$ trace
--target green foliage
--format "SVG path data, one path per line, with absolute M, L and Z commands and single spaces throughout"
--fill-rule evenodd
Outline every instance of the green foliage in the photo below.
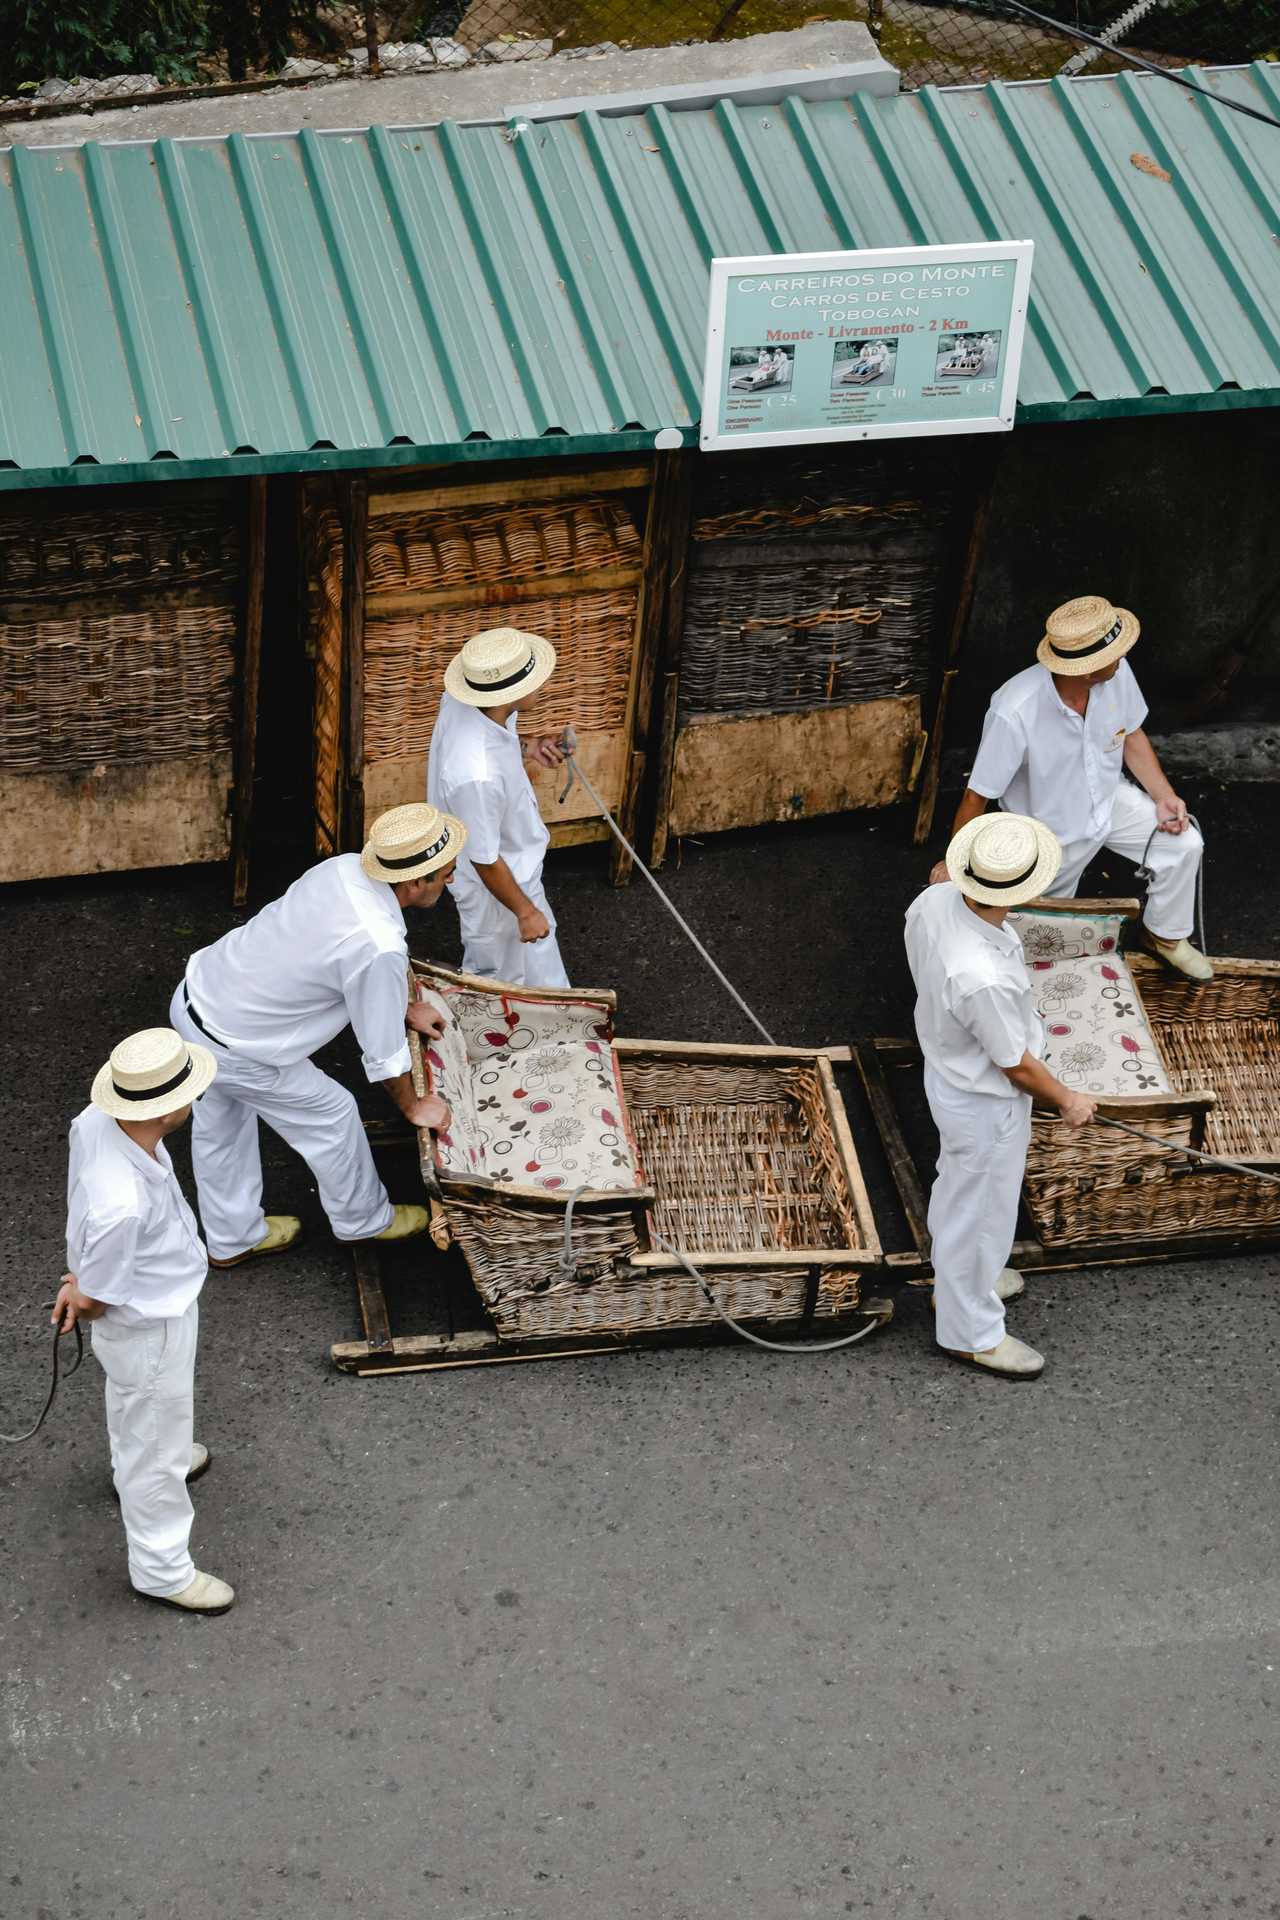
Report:
M 116 73 L 147 71 L 176 84 L 195 77 L 194 59 L 206 46 L 206 7 L 198 0 L 8 0 L 4 35 L 0 42 L 0 94 L 13 93 L 20 86 L 50 78 L 97 78 Z
M 128 72 L 151 72 L 167 84 L 186 84 L 198 78 L 196 62 L 203 55 L 225 51 L 232 79 L 241 79 L 252 65 L 275 69 L 291 51 L 291 36 L 296 28 L 314 29 L 323 0 L 200 0 L 3 0 L 4 31 L 0 41 L 0 98 L 32 87 L 47 78 L 90 79 Z

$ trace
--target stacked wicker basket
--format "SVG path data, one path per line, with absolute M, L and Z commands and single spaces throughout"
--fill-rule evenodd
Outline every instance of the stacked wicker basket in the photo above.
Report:
M 233 695 L 241 574 L 241 538 L 228 490 L 172 487 L 158 505 L 153 491 L 119 490 L 73 510 L 62 501 L 34 495 L 21 511 L 0 515 L 0 783 L 9 810 L 38 805 L 44 814 L 45 874 L 213 857 L 226 849 L 225 813 L 233 734 Z M 86 836 L 84 814 L 96 808 L 113 829 Z M 181 821 L 172 816 L 183 795 L 204 817 Z M 195 785 L 188 776 L 192 768 L 204 769 Z
M 514 506 L 380 512 L 368 522 L 363 649 L 363 774 L 369 811 L 419 796 L 446 663 L 471 634 L 488 626 L 514 624 L 545 635 L 557 648 L 558 668 L 538 709 L 539 730 L 556 731 L 572 720 L 583 743 L 585 760 L 603 774 L 603 797 L 616 805 L 625 780 L 641 558 L 641 534 L 629 505 L 615 496 Z M 339 714 L 342 680 L 342 542 L 339 515 L 329 508 L 314 515 L 308 546 L 311 630 L 315 657 L 316 794 L 319 850 L 330 850 L 329 824 L 337 820 L 341 754 Z
M 921 699 L 927 687 L 939 599 L 945 596 L 953 530 L 953 498 L 942 463 L 900 449 L 841 448 L 790 455 L 740 453 L 703 463 L 697 473 L 678 685 L 678 735 L 669 804 L 670 831 L 691 832 L 895 801 L 909 788 L 921 739 Z

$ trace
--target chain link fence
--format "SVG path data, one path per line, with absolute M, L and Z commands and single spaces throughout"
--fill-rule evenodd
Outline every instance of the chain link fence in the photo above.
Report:
M 1169 66 L 1230 64 L 1280 56 L 1280 0 L 1039 0 L 1036 9 L 1052 16 L 1048 25 L 1017 14 L 1002 0 L 812 0 L 392 0 L 369 6 L 346 0 L 219 0 L 208 10 L 212 39 L 176 76 L 170 47 L 153 71 L 100 74 L 102 62 L 78 72 L 65 48 L 49 50 L 54 78 L 22 80 L 31 110 L 55 112 L 108 103 L 175 84 L 310 82 L 371 70 L 368 48 L 377 47 L 380 72 L 398 75 L 491 62 L 514 62 L 736 39 L 788 31 L 817 22 L 863 22 L 907 88 L 1116 71 L 1125 65 L 1115 46 Z M 279 65 L 259 26 L 253 52 L 225 24 L 247 13 L 275 21 L 273 43 L 295 51 Z M 1065 27 L 1088 32 L 1112 43 L 1103 49 L 1082 44 Z M 0 94 L 6 74 L 5 47 L 0 44 Z M 195 0 L 162 0 L 172 10 Z
M 795 29 L 812 21 L 857 20 L 867 24 L 887 60 L 900 70 L 904 87 L 1051 77 L 1064 71 L 1114 72 L 1125 64 L 1115 53 L 1091 49 L 1068 35 L 1013 14 L 997 0 L 835 0 L 825 7 L 813 0 L 612 0 L 428 0 L 421 12 L 403 20 L 402 37 L 418 42 L 451 42 L 474 58 L 516 61 L 567 52 L 579 54 L 730 39 Z M 1044 0 L 1036 9 L 1167 66 L 1226 64 L 1280 55 L 1280 0 L 1097 0 Z

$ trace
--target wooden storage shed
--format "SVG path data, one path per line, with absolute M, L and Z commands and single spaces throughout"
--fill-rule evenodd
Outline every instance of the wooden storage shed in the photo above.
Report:
M 261 588 L 263 481 L 99 489 L 92 496 L 42 491 L 11 497 L 0 511 L 0 804 L 11 827 L 0 855 L 0 880 L 21 880 L 223 859 L 231 846 L 233 815 L 239 819 L 238 866 L 244 862 L 250 765 L 237 748 L 242 733 L 251 741 L 261 600 L 250 593 L 251 574 Z M 235 806 L 238 757 L 244 780 L 238 816 Z
M 656 808 L 655 853 L 660 861 L 670 837 L 896 803 L 914 790 L 927 738 L 926 702 L 934 677 L 940 619 L 952 609 L 958 529 L 971 525 L 972 512 L 960 509 L 947 458 L 884 443 L 874 447 L 811 448 L 797 455 L 753 450 L 699 459 L 693 470 L 687 563 L 663 679 L 665 753 Z
M 580 763 L 606 803 L 626 823 L 633 820 L 645 769 L 656 649 L 669 578 L 670 456 L 655 460 L 526 472 L 475 482 L 467 468 L 368 482 L 307 482 L 302 507 L 309 640 L 314 662 L 316 846 L 321 853 L 362 844 L 365 822 L 388 807 L 424 797 L 428 751 L 448 661 L 472 633 L 497 625 L 524 625 L 554 642 L 559 664 L 535 717 L 538 731 L 558 732 L 571 721 L 578 731 Z M 561 775 L 545 769 L 534 780 L 555 845 L 607 838 L 607 829 L 581 786 L 560 801 Z

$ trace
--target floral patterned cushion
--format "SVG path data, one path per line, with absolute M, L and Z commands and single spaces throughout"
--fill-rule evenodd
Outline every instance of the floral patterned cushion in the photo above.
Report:
M 440 1041 L 423 1047 L 432 1089 L 449 1102 L 453 1117 L 449 1130 L 437 1136 L 437 1162 L 443 1174 L 568 1192 L 585 1184 L 595 1188 L 633 1188 L 644 1184 L 627 1118 L 607 1008 L 577 1002 L 549 1003 L 508 995 L 488 995 L 461 988 L 429 997 L 448 1012 L 451 1021 Z
M 1121 917 L 1012 913 L 1007 922 L 1021 937 L 1035 1000 L 1044 1022 L 1046 1039 L 1045 1063 L 1066 1085 L 1091 1094 L 1110 1096 L 1172 1091 L 1170 1081 L 1118 945 Z

